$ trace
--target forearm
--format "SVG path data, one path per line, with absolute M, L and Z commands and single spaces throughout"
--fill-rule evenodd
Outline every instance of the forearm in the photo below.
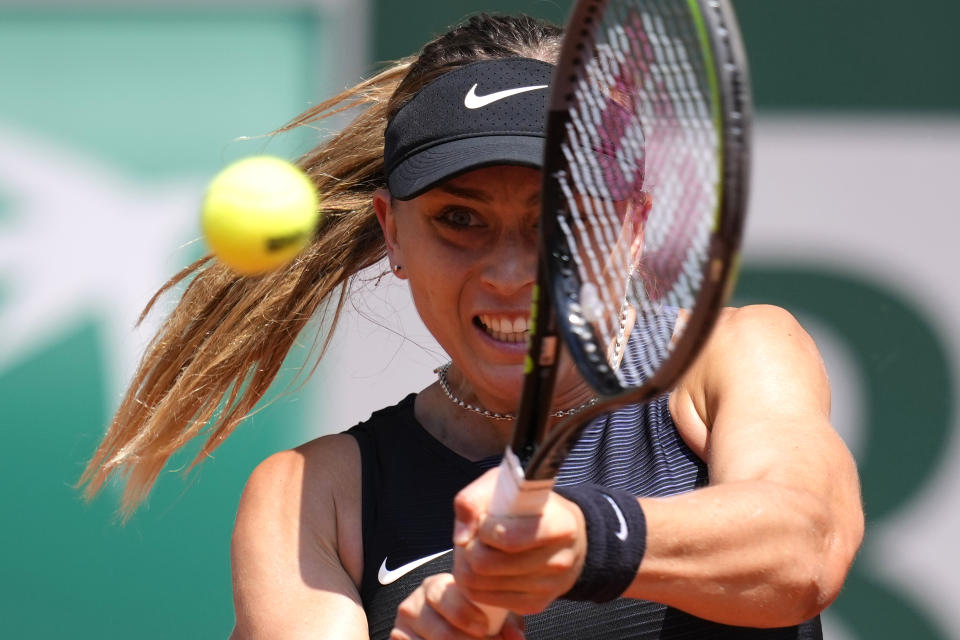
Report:
M 739 626 L 774 627 L 796 624 L 817 614 L 836 596 L 856 549 L 855 534 L 847 535 L 825 501 L 803 490 L 766 481 L 755 480 L 713 486 L 671 498 L 640 499 L 647 519 L 647 550 L 637 576 L 624 596 L 662 602 L 704 618 Z

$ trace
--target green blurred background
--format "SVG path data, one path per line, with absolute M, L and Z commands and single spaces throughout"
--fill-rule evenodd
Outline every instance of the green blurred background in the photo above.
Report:
M 106 424 L 151 329 L 174 302 L 166 298 L 142 330 L 132 330 L 139 311 L 159 284 L 202 251 L 195 212 L 206 180 L 227 161 L 261 151 L 294 157 L 325 132 L 311 129 L 269 140 L 265 134 L 385 61 L 411 53 L 427 38 L 474 11 L 524 11 L 561 21 L 570 2 L 319 0 L 312 2 L 146 2 L 0 3 L 0 487 L 0 509 L 7 514 L 0 538 L 0 638 L 226 637 L 232 626 L 228 542 L 237 500 L 250 469 L 270 453 L 343 427 L 430 381 L 430 368 L 443 359 L 417 324 L 403 290 L 371 287 L 346 320 L 330 356 L 306 386 L 276 398 L 194 473 L 182 474 L 191 452 L 175 460 L 146 505 L 123 527 L 115 521 L 115 487 L 88 506 L 72 487 Z M 835 422 L 859 459 L 870 526 L 863 551 L 840 599 L 825 616 L 831 638 L 960 638 L 956 497 L 960 489 L 956 371 L 960 348 L 954 335 L 960 290 L 952 279 L 952 244 L 960 225 L 952 186 L 960 163 L 960 87 L 954 67 L 960 56 L 960 4 L 947 0 L 917 0 L 906 13 L 892 0 L 827 1 L 735 0 L 751 59 L 758 108 L 756 181 L 739 301 L 768 301 L 791 308 L 814 334 L 824 351 L 835 389 Z M 310 342 L 292 357 L 283 384 L 291 382 Z

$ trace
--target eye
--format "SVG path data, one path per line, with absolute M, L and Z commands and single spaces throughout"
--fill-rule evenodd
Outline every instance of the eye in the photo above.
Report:
M 470 209 L 459 207 L 450 207 L 442 210 L 436 219 L 441 223 L 453 229 L 464 229 L 483 226 L 483 221 L 476 213 Z

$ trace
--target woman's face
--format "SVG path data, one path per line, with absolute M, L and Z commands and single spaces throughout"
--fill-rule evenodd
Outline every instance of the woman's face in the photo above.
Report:
M 475 170 L 457 177 L 409 201 L 391 201 L 386 190 L 376 194 L 375 203 L 392 263 L 402 265 L 400 276 L 408 279 L 415 303 L 422 320 L 472 386 L 480 401 L 492 410 L 509 411 L 515 410 L 522 379 L 522 364 L 526 350 L 531 296 L 536 274 L 536 252 L 541 183 L 539 170 L 510 166 L 499 166 Z

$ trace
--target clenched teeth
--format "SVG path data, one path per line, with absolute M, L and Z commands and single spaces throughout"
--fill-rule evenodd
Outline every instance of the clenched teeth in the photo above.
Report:
M 529 318 L 525 316 L 512 317 L 488 314 L 480 314 L 477 318 L 479 326 L 489 335 L 498 341 L 518 343 L 526 341 L 529 333 Z

